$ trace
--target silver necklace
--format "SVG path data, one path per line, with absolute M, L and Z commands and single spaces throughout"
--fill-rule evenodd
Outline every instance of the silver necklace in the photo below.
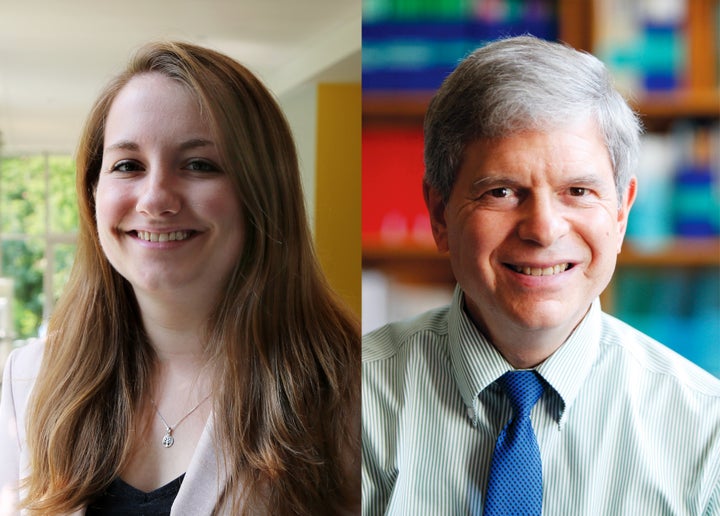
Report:
M 166 432 L 162 440 L 163 447 L 168 448 L 174 445 L 174 441 L 173 432 L 180 424 L 200 407 L 210 396 L 209 394 L 204 398 L 191 410 L 176 423 L 170 426 L 160 412 L 154 400 L 151 399 L 151 403 L 155 409 L 157 414 L 162 421 L 166 428 Z

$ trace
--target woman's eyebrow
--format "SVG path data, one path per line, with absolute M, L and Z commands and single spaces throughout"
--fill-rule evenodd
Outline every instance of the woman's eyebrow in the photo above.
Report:
M 201 138 L 193 138 L 182 143 L 179 147 L 180 150 L 189 150 L 197 148 L 211 146 L 215 146 L 213 141 Z
M 137 143 L 130 140 L 121 140 L 104 148 L 105 152 L 116 150 L 127 150 L 136 151 L 139 149 L 139 145 Z
M 178 148 L 181 151 L 210 146 L 215 146 L 214 142 L 210 140 L 202 138 L 192 138 L 181 143 Z M 121 140 L 108 146 L 103 150 L 106 152 L 116 150 L 121 150 L 138 151 L 140 148 L 139 144 L 131 140 Z

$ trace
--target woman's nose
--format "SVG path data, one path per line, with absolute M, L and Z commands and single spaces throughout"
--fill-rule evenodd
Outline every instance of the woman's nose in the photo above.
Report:
M 178 181 L 168 169 L 158 168 L 148 171 L 139 188 L 136 210 L 141 213 L 155 217 L 173 215 L 179 212 L 182 205 L 178 184 Z

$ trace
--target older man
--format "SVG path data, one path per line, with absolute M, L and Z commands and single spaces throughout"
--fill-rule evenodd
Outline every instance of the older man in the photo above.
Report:
M 632 174 L 641 130 L 637 118 L 612 86 L 606 68 L 593 56 L 528 36 L 497 41 L 472 53 L 446 80 L 430 104 L 425 120 L 425 198 L 437 247 L 448 254 L 458 284 L 451 305 L 404 322 L 391 324 L 365 336 L 363 348 L 363 514 L 489 514 L 602 515 L 720 515 L 720 381 L 648 337 L 601 311 L 598 296 L 611 280 L 638 185 Z

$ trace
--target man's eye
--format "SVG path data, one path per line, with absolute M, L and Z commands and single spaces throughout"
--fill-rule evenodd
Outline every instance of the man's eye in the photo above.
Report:
M 215 165 L 210 162 L 203 160 L 193 160 L 187 164 L 186 168 L 191 171 L 208 172 L 215 172 L 219 170 Z
M 569 190 L 571 196 L 582 197 L 590 194 L 590 190 L 588 188 L 580 187 L 571 187 Z
M 512 190 L 510 188 L 504 187 L 498 187 L 500 188 L 495 188 L 489 191 L 488 194 L 493 197 L 498 198 L 503 198 L 508 197 L 512 194 Z
M 116 172 L 131 172 L 139 170 L 140 166 L 135 162 L 131 160 L 124 160 L 118 162 L 112 167 L 111 171 Z

